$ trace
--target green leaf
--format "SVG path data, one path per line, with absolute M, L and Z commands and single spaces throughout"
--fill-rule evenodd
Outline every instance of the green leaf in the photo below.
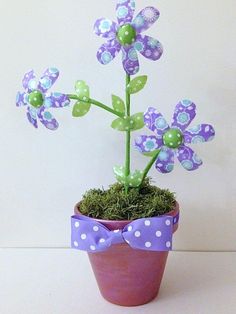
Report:
M 84 101 L 88 101 L 89 99 L 90 94 L 89 91 L 89 86 L 83 81 L 79 80 L 77 81 L 76 81 L 75 85 L 75 89 L 76 93 L 80 99 Z
M 125 168 L 122 166 L 114 166 L 113 169 L 115 176 L 118 182 L 122 184 L 125 184 Z
M 135 78 L 132 80 L 131 81 L 127 87 L 127 90 L 129 94 L 133 94 L 138 92 L 143 89 L 147 81 L 147 76 L 145 75 L 143 76 L 139 76 Z
M 130 187 L 136 187 L 140 186 L 140 185 L 142 181 L 143 175 L 143 171 L 137 170 L 135 170 L 135 172 L 130 174 L 127 179 L 127 183 L 128 183 Z
M 81 117 L 85 115 L 89 110 L 91 106 L 91 104 L 82 102 L 78 101 L 80 102 L 76 102 L 73 108 L 72 115 L 75 117 Z
M 130 121 L 131 120 L 126 117 L 124 118 L 118 118 L 113 121 L 111 125 L 112 128 L 117 130 L 120 131 L 127 131 L 131 129 L 132 127 Z
M 132 131 L 142 129 L 144 126 L 144 119 L 143 117 L 144 113 L 142 112 L 134 114 L 130 118 L 130 124 L 132 127 Z
M 125 167 L 121 166 L 115 166 L 113 169 L 115 175 L 118 182 L 122 184 L 126 184 L 130 186 L 131 187 L 137 187 L 141 184 L 143 176 L 143 171 L 137 170 L 135 170 L 135 172 L 130 174 L 127 178 L 125 175 Z
M 81 117 L 88 113 L 89 109 L 90 111 L 91 104 L 87 102 L 89 99 L 89 87 L 84 81 L 78 80 L 75 84 L 75 89 L 77 96 L 82 100 L 77 102 L 76 102 L 73 108 L 72 115 L 75 117 Z
M 124 114 L 125 112 L 125 104 L 123 100 L 119 97 L 114 95 L 112 95 L 112 105 L 115 111 L 119 112 Z

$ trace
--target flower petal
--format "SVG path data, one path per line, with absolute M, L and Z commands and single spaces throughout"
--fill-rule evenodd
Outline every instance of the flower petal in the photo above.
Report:
M 104 43 L 98 51 L 97 54 L 97 58 L 100 63 L 105 65 L 109 63 L 116 57 L 119 52 L 121 48 L 121 46 L 119 42 L 115 39 L 111 40 L 110 40 L 106 43 Z
M 158 19 L 160 14 L 158 10 L 156 8 L 152 7 L 146 7 L 136 16 L 132 23 L 132 24 L 138 33 L 142 32 L 146 30 L 152 26 L 157 20 Z
M 44 103 L 44 107 L 47 108 L 53 107 L 58 108 L 68 106 L 70 103 L 70 101 L 67 95 L 60 93 L 53 92 L 50 96 L 45 97 Z
M 23 78 L 22 83 L 24 88 L 27 92 L 31 92 L 33 90 L 37 89 L 38 85 L 38 82 L 37 82 L 35 74 L 33 70 L 31 70 L 25 74 Z
M 133 18 L 133 16 L 135 9 L 135 1 L 133 0 L 117 0 L 116 12 L 117 18 L 118 21 L 120 26 L 131 22 Z
M 47 109 L 45 106 L 43 106 L 39 109 L 38 113 L 38 117 L 42 124 L 44 124 L 45 127 L 51 130 L 55 130 L 57 129 L 59 125 L 57 121 Z
M 164 118 L 155 108 L 149 107 L 145 113 L 144 114 L 144 121 L 147 127 L 157 135 L 157 137 L 162 138 L 163 134 L 169 129 L 169 126 Z
M 196 144 L 194 143 L 207 142 L 213 140 L 215 133 L 214 127 L 208 124 L 200 124 L 185 131 L 184 134 L 184 139 L 185 143 Z
M 134 47 L 145 57 L 154 61 L 158 60 L 162 55 L 163 51 L 163 48 L 161 43 L 157 40 L 151 37 L 144 35 L 139 34 L 136 38 L 136 43 L 135 41 Z
M 124 47 L 126 46 L 122 47 L 122 54 L 123 66 L 127 74 L 131 75 L 135 75 L 139 70 L 139 64 L 137 52 L 133 46 Z
M 168 148 L 165 146 L 163 146 L 157 158 L 155 165 L 157 170 L 162 173 L 168 173 L 172 171 L 174 167 L 174 152 L 173 150 Z
M 149 136 L 144 135 L 137 137 L 135 140 L 135 147 L 142 153 L 148 153 L 156 150 L 161 148 L 162 145 L 163 147 L 163 142 L 161 138 L 157 138 L 156 136 Z
M 116 37 L 117 29 L 118 27 L 116 23 L 108 19 L 102 18 L 101 18 L 97 20 L 94 25 L 94 33 L 101 37 L 110 39 Z
M 198 169 L 202 164 L 202 161 L 192 149 L 184 145 L 182 145 L 177 151 L 177 157 L 181 164 L 186 170 L 191 171 Z
M 38 128 L 37 119 L 37 109 L 31 106 L 28 106 L 27 109 L 27 117 L 30 123 L 36 128 Z
M 51 67 L 46 70 L 43 75 L 39 81 L 39 87 L 38 85 L 39 90 L 40 90 L 44 93 L 50 88 L 51 88 L 53 84 L 54 84 L 57 79 L 59 75 L 59 70 L 55 68 Z
M 16 106 L 18 107 L 22 106 L 27 105 L 27 100 L 28 94 L 24 92 L 22 93 L 23 92 L 18 92 L 16 96 Z
M 174 113 L 172 123 L 172 127 L 176 127 L 183 131 L 185 131 L 185 130 L 194 118 L 196 114 L 196 105 L 192 102 L 188 100 L 183 100 L 177 104 Z

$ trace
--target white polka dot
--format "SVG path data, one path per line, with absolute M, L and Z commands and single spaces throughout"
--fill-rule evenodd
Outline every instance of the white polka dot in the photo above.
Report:
M 78 228 L 80 224 L 79 223 L 77 220 L 74 225 L 77 229 Z
M 81 234 L 81 239 L 84 240 L 87 238 L 86 234 Z
M 128 231 L 132 231 L 133 227 L 132 229 L 132 226 L 129 226 L 128 229 Z
M 98 226 L 94 226 L 93 229 L 95 232 L 99 230 L 99 227 Z
M 90 245 L 90 249 L 93 251 L 96 249 L 94 245 Z
M 171 247 L 171 244 L 169 240 L 167 243 L 166 241 L 166 247 L 169 248 Z
M 177 137 L 179 137 L 180 139 L 181 136 L 178 132 Z
M 156 233 L 157 238 L 158 237 L 161 237 L 162 233 L 162 232 L 158 230 Z
M 168 218 L 165 222 L 168 227 L 171 223 L 169 219 Z
M 171 138 L 172 138 L 172 134 L 169 134 L 168 137 Z
M 129 35 L 129 32 L 127 31 L 126 30 L 125 35 Z
M 145 220 L 145 223 L 144 221 L 145 226 L 150 226 L 151 222 L 149 220 Z
M 113 231 L 115 233 L 117 233 L 121 230 L 118 229 Z
M 102 237 L 99 241 L 100 243 L 104 243 L 105 241 L 104 237 L 103 239 Z
M 145 245 L 145 247 L 150 248 L 151 246 L 151 242 L 146 242 Z
M 75 247 L 78 247 L 78 243 L 79 242 L 75 241 L 73 242 Z
M 139 231 L 137 231 L 134 233 L 135 237 L 140 237 L 141 236 L 141 232 Z

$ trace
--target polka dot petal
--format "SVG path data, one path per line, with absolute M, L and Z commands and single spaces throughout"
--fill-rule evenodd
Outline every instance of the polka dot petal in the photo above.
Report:
M 193 150 L 189 147 L 183 145 L 178 149 L 177 153 L 177 157 L 179 161 L 184 168 L 189 171 L 192 171 L 197 169 L 202 165 L 202 161 Z
M 139 63 L 137 54 L 136 50 L 133 46 L 129 46 L 127 47 L 122 47 L 122 57 L 124 70 L 125 70 L 127 74 L 132 75 L 136 74 L 139 70 Z
M 31 87 L 33 87 L 30 83 L 34 82 L 37 84 L 34 86 L 35 88 L 36 90 L 37 88 L 38 83 L 36 82 L 36 78 L 35 74 L 33 70 L 31 70 L 25 74 L 22 81 L 23 88 L 28 92 L 31 92 L 34 88 Z
M 124 24 L 129 23 L 132 21 L 135 9 L 135 1 L 133 0 L 117 0 L 116 13 L 117 19 L 120 26 Z
M 140 152 L 145 153 L 149 153 L 154 151 L 158 149 L 163 145 L 163 140 L 160 138 L 155 137 L 157 136 L 149 136 L 143 135 L 138 137 L 137 137 L 135 141 L 135 146 Z
M 59 125 L 57 121 L 47 109 L 43 105 L 38 111 L 37 115 L 42 124 L 47 128 L 51 130 L 55 130 L 57 129 Z
M 169 126 L 164 118 L 161 114 L 161 113 L 156 110 L 155 108 L 151 107 L 150 106 L 144 114 L 144 121 L 146 126 L 157 135 L 158 138 L 162 138 L 163 134 L 169 129 Z
M 151 37 L 144 35 L 139 34 L 136 38 L 137 41 L 142 43 L 143 45 L 143 49 L 139 51 L 144 57 L 153 61 L 157 61 L 162 56 L 163 52 L 163 48 L 161 43 L 157 40 Z
M 113 39 L 115 38 L 118 26 L 117 24 L 108 19 L 102 18 L 101 18 L 97 20 L 94 25 L 94 30 L 95 34 L 104 38 Z
M 97 53 L 97 58 L 100 63 L 104 65 L 105 65 L 111 62 L 118 54 L 121 48 L 121 46 L 119 42 L 115 39 L 111 39 L 113 40 L 109 40 L 101 46 Z
M 142 9 L 135 18 L 132 23 L 132 25 L 136 30 L 139 33 L 143 32 L 150 28 L 157 20 L 158 19 L 160 14 L 159 12 L 156 8 L 152 7 L 147 7 L 143 9 Z
M 158 171 L 162 173 L 168 173 L 172 171 L 174 167 L 174 153 L 173 149 L 168 148 L 164 146 L 163 146 L 160 152 L 156 161 L 155 166 Z
M 196 105 L 192 102 L 188 100 L 183 100 L 176 105 L 172 121 L 172 125 L 170 126 L 178 128 L 182 131 L 185 131 L 186 129 L 195 117 L 196 115 Z
M 190 144 L 194 144 L 203 142 L 207 142 L 213 140 L 215 133 L 214 127 L 208 124 L 201 124 L 194 127 L 190 128 L 184 132 L 184 139 L 185 143 Z
M 59 76 L 59 70 L 51 67 L 51 68 L 46 69 L 39 81 L 39 85 L 38 86 L 39 90 L 43 92 L 44 93 L 48 91 L 53 85 Z

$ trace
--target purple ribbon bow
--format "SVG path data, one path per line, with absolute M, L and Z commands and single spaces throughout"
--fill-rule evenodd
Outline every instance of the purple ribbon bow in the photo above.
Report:
M 75 215 L 71 217 L 71 247 L 77 249 L 89 252 L 99 252 L 107 250 L 112 244 L 125 243 L 129 244 L 131 248 L 153 251 L 168 251 L 172 250 L 172 242 L 173 226 L 178 223 L 179 217 L 179 213 L 175 216 L 164 216 L 148 218 L 143 218 L 135 220 L 128 224 L 121 231 L 120 229 L 114 230 L 110 230 L 102 224 L 88 217 L 81 215 Z

